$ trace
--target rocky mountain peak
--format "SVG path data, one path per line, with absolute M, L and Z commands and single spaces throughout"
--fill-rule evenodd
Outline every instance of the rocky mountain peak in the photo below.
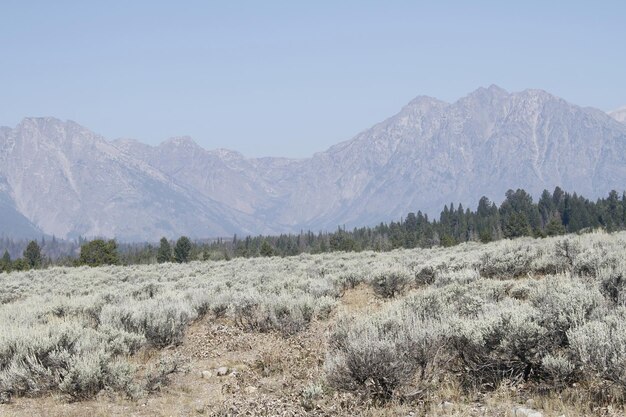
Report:
M 495 84 L 491 84 L 490 86 L 486 87 L 480 87 L 467 95 L 467 97 L 501 97 L 508 96 L 510 93 L 506 90 L 500 87 Z
M 411 100 L 404 108 L 423 108 L 421 109 L 429 108 L 435 106 L 447 105 L 447 103 L 436 98 L 424 95 L 420 95 Z
M 75 144 L 91 144 L 95 142 L 106 142 L 103 138 L 81 125 L 71 120 L 64 121 L 60 119 L 52 117 L 26 117 L 12 131 L 16 137 L 36 143 L 54 143 L 60 146 Z
M 546 103 L 551 102 L 559 105 L 564 108 L 575 107 L 579 107 L 569 103 L 562 99 L 544 90 L 540 89 L 527 89 L 515 94 L 511 95 L 517 99 L 517 100 L 524 101 L 528 103 Z
M 74 121 L 70 120 L 63 120 L 53 117 L 26 117 L 18 124 L 17 129 L 22 128 L 35 129 L 42 132 L 67 131 L 88 131 L 88 129 Z
M 209 152 L 213 155 L 225 161 L 236 161 L 243 160 L 245 159 L 243 155 L 241 153 L 227 149 L 223 148 L 219 148 L 211 151 Z
M 190 136 L 176 136 L 178 137 L 173 137 L 166 140 L 162 142 L 159 146 L 164 147 L 169 147 L 186 148 L 190 149 L 201 148 Z
M 608 113 L 611 117 L 618 121 L 618 122 L 626 124 L 626 106 L 624 106 L 620 108 L 615 110 Z

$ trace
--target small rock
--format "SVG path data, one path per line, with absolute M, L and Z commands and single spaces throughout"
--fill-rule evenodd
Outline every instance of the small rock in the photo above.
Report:
M 247 386 L 244 391 L 247 393 L 245 394 L 253 394 L 257 392 L 259 390 L 256 387 L 252 386 Z
M 196 403 L 195 408 L 194 406 L 195 411 L 199 414 L 203 414 L 205 412 L 205 408 L 204 404 L 200 403 Z
M 526 406 L 530 408 L 534 408 L 535 406 L 535 400 L 531 398 L 532 399 L 529 399 L 525 402 Z
M 204 379 L 210 379 L 212 375 L 213 374 L 209 371 L 202 371 L 201 373 L 201 377 Z
M 512 410 L 513 411 L 512 413 L 514 417 L 543 417 L 542 413 L 529 408 L 523 407 L 517 407 Z
M 454 403 L 448 401 L 444 401 L 441 406 L 443 410 L 448 411 L 452 410 L 454 407 Z
M 227 367 L 221 367 L 217 369 L 217 376 L 223 376 L 228 375 L 229 371 L 229 368 Z

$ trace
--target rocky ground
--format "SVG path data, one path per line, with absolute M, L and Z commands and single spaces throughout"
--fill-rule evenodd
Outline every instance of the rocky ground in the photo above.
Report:
M 312 416 L 519 416 L 530 417 L 604 415 L 622 415 L 609 407 L 588 411 L 577 410 L 576 401 L 548 392 L 538 397 L 525 392 L 524 388 L 503 386 L 488 394 L 463 395 L 453 383 L 440 387 L 438 393 L 425 401 L 408 404 L 387 404 L 383 406 L 371 404 L 351 394 L 335 392 L 324 384 L 324 365 L 327 337 L 336 313 L 327 321 L 314 323 L 309 329 L 289 338 L 284 338 L 279 334 L 246 332 L 227 319 L 206 319 L 196 322 L 189 328 L 182 345 L 159 351 L 151 350 L 141 352 L 135 359 L 141 367 L 147 367 L 165 359 L 178 361 L 177 371 L 171 374 L 166 384 L 157 385 L 154 393 L 138 400 L 131 400 L 104 393 L 94 400 L 70 403 L 64 398 L 54 395 L 36 398 L 20 398 L 7 405 L 0 405 L 0 415 L 9 417 L 28 416 L 91 416 Z M 344 293 L 339 309 L 357 314 L 377 309 L 382 305 L 368 287 L 362 286 Z

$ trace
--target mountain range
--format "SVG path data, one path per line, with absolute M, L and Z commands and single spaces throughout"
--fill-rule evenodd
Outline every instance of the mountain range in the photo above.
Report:
M 46 234 L 64 238 L 103 236 L 128 241 L 153 241 L 162 236 L 175 237 L 186 235 L 197 238 L 245 234 L 293 232 L 303 229 L 319 230 L 366 225 L 400 218 L 413 210 L 437 215 L 445 203 L 455 202 L 474 207 L 482 195 L 499 202 L 508 189 L 523 188 L 534 195 L 557 186 L 592 198 L 607 194 L 611 189 L 624 190 L 626 182 L 626 107 L 608 114 L 598 109 L 577 106 L 544 91 L 531 89 L 512 93 L 496 86 L 481 88 L 450 104 L 424 95 L 413 99 L 395 115 L 343 142 L 305 159 L 271 158 L 247 158 L 234 150 L 205 150 L 188 137 L 172 138 L 155 147 L 130 139 L 109 140 L 72 121 L 63 121 L 53 118 L 25 118 L 15 128 L 0 127 L 0 236 L 28 237 Z

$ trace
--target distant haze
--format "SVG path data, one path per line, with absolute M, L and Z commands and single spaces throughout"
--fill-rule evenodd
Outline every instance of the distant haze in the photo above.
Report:
M 374 225 L 420 210 L 436 217 L 445 203 L 462 203 L 464 207 L 475 207 L 481 195 L 500 202 L 508 189 L 523 188 L 536 196 L 544 189 L 553 190 L 556 185 L 591 199 L 605 195 L 612 189 L 622 192 L 626 183 L 626 125 L 600 110 L 575 105 L 542 90 L 531 89 L 511 93 L 494 85 L 476 90 L 451 104 L 428 96 L 418 96 L 392 116 L 353 137 L 307 159 L 247 158 L 233 150 L 201 148 L 191 137 L 174 137 L 154 147 L 131 139 L 109 141 L 77 123 L 53 118 L 25 118 L 14 128 L 0 128 L 0 235 L 40 236 L 41 231 L 61 237 L 102 236 L 139 241 L 184 235 L 195 237 L 231 236 L 235 233 L 278 233 L 305 230 L 334 230 L 338 225 L 353 226 Z
M 248 157 L 269 156 L 310 157 L 395 112 L 418 92 L 453 102 L 479 85 L 497 84 L 513 92 L 529 87 L 542 88 L 567 100 L 608 111 L 626 105 L 626 55 L 624 51 L 626 3 L 622 1 L 584 2 L 558 1 L 497 2 L 493 1 L 455 2 L 356 1 L 336 2 L 249 2 L 167 2 L 119 1 L 99 2 L 59 1 L 50 2 L 6 1 L 0 7 L 0 77 L 1 82 L 0 125 L 15 126 L 26 116 L 75 120 L 107 138 L 134 138 L 153 145 L 171 136 L 190 135 L 205 149 L 226 148 L 236 150 Z

